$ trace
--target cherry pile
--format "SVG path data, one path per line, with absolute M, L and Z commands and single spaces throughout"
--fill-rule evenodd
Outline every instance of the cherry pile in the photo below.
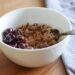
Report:
M 3 42 L 13 47 L 17 48 L 21 48 L 22 49 L 27 48 L 28 45 L 25 43 L 24 36 L 20 35 L 20 31 L 16 30 L 11 29 L 13 28 L 8 28 L 10 29 L 6 29 L 3 33 L 2 35 L 3 39 Z

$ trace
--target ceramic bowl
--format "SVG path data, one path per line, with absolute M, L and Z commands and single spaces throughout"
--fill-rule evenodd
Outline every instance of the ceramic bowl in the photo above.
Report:
M 52 27 L 60 30 L 60 32 L 65 32 L 71 30 L 71 26 L 69 21 L 67 17 L 66 17 L 61 13 L 55 10 L 46 8 L 36 7 L 29 7 L 27 8 L 23 8 L 17 9 L 6 14 L 0 18 L 0 47 L 2 51 L 9 59 L 17 64 L 22 65 L 20 66 L 31 67 L 39 67 L 52 63 L 54 61 L 62 54 L 65 47 L 66 46 L 69 39 L 69 36 L 65 36 L 64 38 L 59 41 L 60 42 L 56 44 L 45 48 L 37 49 L 21 49 L 12 47 L 6 44 L 2 41 L 2 33 L 5 29 L 10 28 L 15 28 L 27 23 L 28 21 L 30 24 L 37 23 L 42 24 L 46 24 L 52 26 Z

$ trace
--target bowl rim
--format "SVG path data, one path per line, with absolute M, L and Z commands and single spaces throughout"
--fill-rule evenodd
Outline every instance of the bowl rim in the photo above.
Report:
M 14 12 L 20 10 L 21 12 L 21 10 L 34 9 L 38 9 L 42 10 L 53 11 L 57 13 L 62 16 L 62 17 L 66 19 L 66 20 L 69 25 L 71 31 L 72 29 L 71 22 L 70 21 L 67 16 L 66 16 L 61 12 L 57 10 L 50 8 L 38 7 L 25 7 L 23 8 L 19 8 L 11 11 L 2 16 L 3 17 L 6 15 L 12 14 Z M 33 49 L 35 48 L 29 49 L 28 48 L 24 49 L 16 48 L 6 44 L 0 39 L 0 43 L 5 46 L 14 50 L 25 51 L 42 51 L 47 49 L 48 47 L 49 49 L 59 44 L 65 40 L 65 39 L 69 37 L 69 35 L 67 35 L 64 39 L 53 45 L 43 48 L 39 48 Z

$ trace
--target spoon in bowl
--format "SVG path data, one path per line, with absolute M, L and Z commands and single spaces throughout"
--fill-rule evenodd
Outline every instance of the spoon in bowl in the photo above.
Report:
M 58 40 L 61 36 L 68 35 L 75 35 L 75 29 L 73 30 L 61 33 L 60 32 L 58 29 L 52 29 L 51 31 L 56 37 Z

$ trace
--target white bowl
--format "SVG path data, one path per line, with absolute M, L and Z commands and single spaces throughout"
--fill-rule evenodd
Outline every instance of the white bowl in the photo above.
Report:
M 58 58 L 63 52 L 64 48 L 66 45 L 69 39 L 69 36 L 67 36 L 62 40 L 58 43 L 52 46 L 46 47 L 48 48 L 36 49 L 32 49 L 34 50 L 28 49 L 22 49 L 14 48 L 2 42 L 2 33 L 5 29 L 10 28 L 15 28 L 28 22 L 31 24 L 34 23 L 47 24 L 53 27 L 58 29 L 62 32 L 68 31 L 72 29 L 71 28 L 69 20 L 64 16 L 60 13 L 52 9 L 45 8 L 35 7 L 30 7 L 28 8 L 24 8 L 18 9 L 8 13 L 0 18 L 0 47 L 2 50 L 2 51 L 9 59 L 17 64 L 22 65 L 20 66 L 31 67 L 38 67 L 46 65 L 52 62 Z

